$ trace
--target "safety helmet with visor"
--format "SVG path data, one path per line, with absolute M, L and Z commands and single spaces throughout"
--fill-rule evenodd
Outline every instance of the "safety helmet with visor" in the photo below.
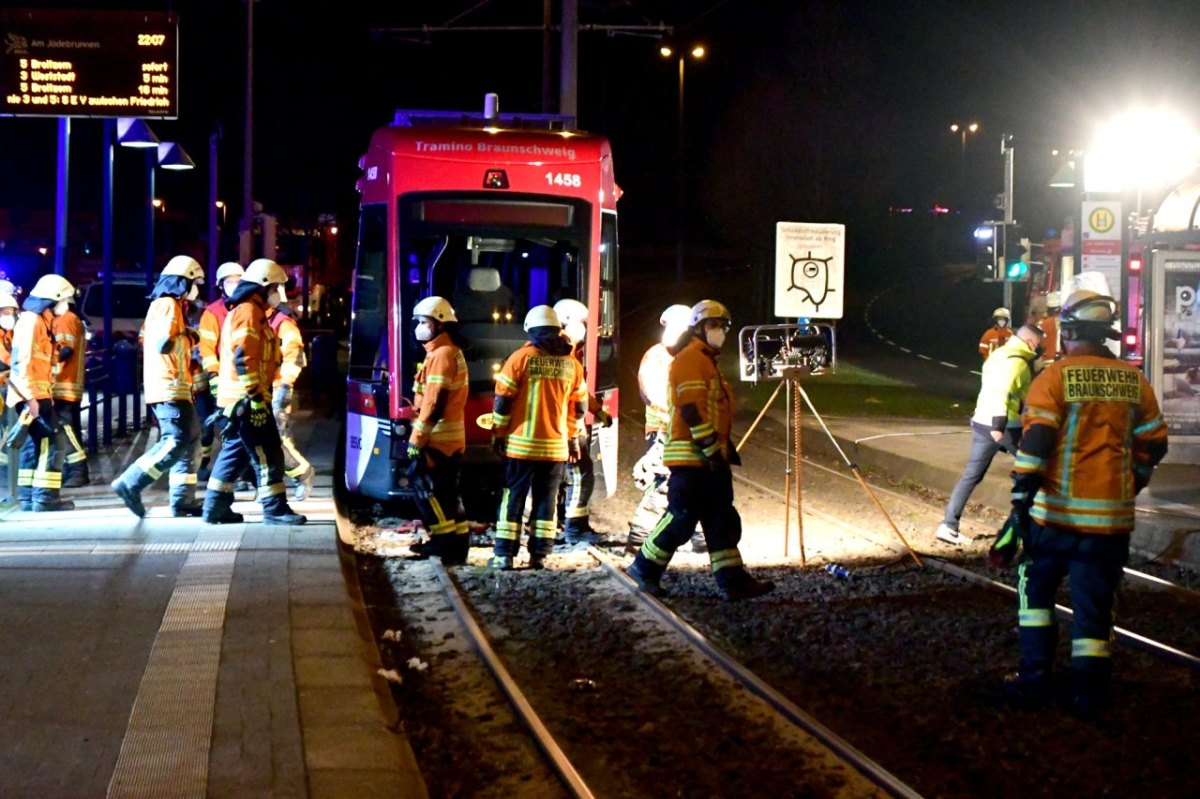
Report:
M 588 308 L 581 302 L 570 297 L 559 301 L 552 307 L 562 326 L 564 333 L 573 344 L 577 344 L 585 338 L 588 315 Z
M 265 258 L 261 258 L 253 261 L 248 265 L 242 277 L 243 281 L 250 282 L 265 287 L 274 286 L 278 289 L 268 291 L 267 300 L 272 307 L 286 301 L 285 285 L 288 279 L 287 273 L 274 261 Z
M 556 327 L 561 328 L 562 324 L 551 306 L 547 305 L 539 305 L 530 309 L 526 315 L 524 320 L 523 329 L 527 332 L 536 327 Z
M 413 309 L 413 318 L 428 317 L 442 323 L 457 323 L 458 319 L 452 306 L 447 300 L 439 296 L 430 296 L 419 301 Z
M 690 317 L 690 325 L 695 333 L 704 339 L 708 345 L 718 350 L 723 346 L 728 329 L 731 325 L 731 315 L 726 306 L 716 300 L 702 300 L 692 307 Z M 714 327 L 707 323 L 715 320 L 720 322 L 720 326 Z
M 1062 309 L 1059 325 L 1066 340 L 1078 340 L 1101 341 L 1107 338 L 1117 340 L 1121 335 L 1112 327 L 1118 316 L 1118 306 L 1114 298 L 1088 290 L 1077 290 L 1068 296 Z
M 661 340 L 665 345 L 671 345 L 678 341 L 685 331 L 690 327 L 691 307 L 683 304 L 674 304 L 665 309 L 660 315 L 659 323 L 664 327 Z

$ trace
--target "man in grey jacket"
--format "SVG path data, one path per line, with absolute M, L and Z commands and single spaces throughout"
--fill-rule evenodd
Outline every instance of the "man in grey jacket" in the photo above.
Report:
M 996 454 L 1002 449 L 1015 453 L 1022 429 L 1021 409 L 1033 378 L 1032 364 L 1040 357 L 1043 332 L 1035 326 L 1027 324 L 1020 327 L 1006 343 L 995 350 L 983 365 L 980 391 L 971 421 L 972 445 L 968 462 L 948 501 L 943 518 L 936 531 L 936 537 L 947 544 L 960 545 L 970 540 L 959 531 L 961 516 L 970 495 L 986 474 Z

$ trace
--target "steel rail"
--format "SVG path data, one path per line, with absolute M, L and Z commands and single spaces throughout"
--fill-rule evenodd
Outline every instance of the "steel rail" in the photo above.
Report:
M 1200 670 L 1200 657 L 1196 656 L 1121 627 L 1114 625 L 1113 631 L 1118 641 L 1132 648 L 1146 652 L 1187 667 Z M 1017 594 L 1016 588 L 947 562 L 935 556 L 926 555 L 926 559 L 935 569 L 985 587 L 1011 594 Z M 806 511 L 864 539 L 902 556 L 907 553 L 865 530 L 830 513 L 808 506 Z M 783 494 L 748 478 L 735 474 L 734 479 L 782 500 Z M 1057 603 L 1056 610 L 1060 618 L 1073 619 L 1073 610 Z
M 572 795 L 581 799 L 594 799 L 594 795 L 531 705 L 492 647 L 482 629 L 471 613 L 457 586 L 438 558 L 430 558 L 429 562 L 442 585 L 444 593 L 485 664 L 517 713 Z
M 1196 602 L 1200 602 L 1200 592 L 1184 586 L 1126 566 L 1124 570 L 1125 575 L 1188 598 Z M 873 489 L 921 507 L 934 507 L 921 499 L 872 483 Z M 807 466 L 811 466 L 845 480 L 857 484 L 854 478 L 838 470 L 816 462 L 807 457 L 801 458 Z M 787 456 L 789 453 L 764 441 L 756 441 L 755 445 L 763 449 Z M 1185 514 L 1170 514 L 1166 511 L 1147 508 L 1138 508 L 1136 512 L 1185 516 Z
M 761 699 L 793 725 L 804 731 L 827 747 L 869 780 L 891 796 L 918 799 L 922 796 L 890 772 L 800 708 L 735 659 L 720 649 L 704 635 L 660 601 L 639 589 L 631 578 L 614 565 L 610 557 L 590 544 L 587 550 L 600 564 L 604 570 L 632 595 L 679 633 L 694 647 L 741 685 Z

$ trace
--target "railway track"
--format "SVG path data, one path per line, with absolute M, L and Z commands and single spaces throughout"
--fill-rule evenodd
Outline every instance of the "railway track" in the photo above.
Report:
M 1200 670 L 1200 657 L 1166 643 L 1121 626 L 1115 626 L 1114 631 L 1118 642 L 1189 668 Z M 922 553 L 923 559 L 933 568 L 993 591 L 1012 596 L 1017 593 L 1016 588 L 973 569 L 951 563 L 945 558 Z M 906 552 L 892 541 L 848 521 L 837 514 L 820 509 L 810 502 L 805 505 L 805 512 L 823 520 L 846 532 L 879 546 L 902 557 Z M 1200 593 L 1193 589 L 1136 569 L 1126 567 L 1126 576 L 1180 598 L 1189 611 L 1200 602 Z M 872 485 L 872 490 L 925 510 L 938 510 L 919 499 L 906 494 L 883 487 Z M 781 501 L 785 499 L 783 493 L 741 474 L 735 474 L 735 479 Z M 849 475 L 808 458 L 802 458 L 805 468 L 811 467 L 850 483 L 856 482 Z M 1056 610 L 1060 618 L 1071 619 L 1074 611 L 1059 603 Z M 786 456 L 787 452 L 768 443 L 758 443 L 757 447 Z
M 513 717 L 530 736 L 565 795 L 580 797 L 670 795 L 799 795 L 916 797 L 920 795 L 765 683 L 703 634 L 654 599 L 638 591 L 610 557 L 595 549 L 556 555 L 545 573 L 500 573 L 468 568 L 451 575 L 437 563 L 403 564 L 404 571 L 432 573 L 457 626 L 506 698 Z M 531 599 L 551 598 L 565 606 L 595 609 L 594 617 L 565 625 L 547 620 L 547 611 L 527 612 L 532 629 L 516 632 Z M 415 610 L 420 618 L 444 617 L 426 590 Z M 556 796 L 542 777 L 536 789 Z M 651 782 L 638 781 L 636 775 L 653 771 Z M 668 750 L 646 762 L 646 751 Z M 456 658 L 455 671 L 463 669 L 462 658 Z M 431 657 L 431 672 L 439 666 Z

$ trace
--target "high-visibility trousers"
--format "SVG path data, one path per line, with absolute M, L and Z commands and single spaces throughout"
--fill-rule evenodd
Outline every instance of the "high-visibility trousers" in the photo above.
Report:
M 62 481 L 62 468 L 63 456 L 57 441 L 58 421 L 52 399 L 37 400 L 39 416 L 45 424 L 34 423 L 29 426 L 29 433 L 20 450 L 18 466 L 18 499 L 23 507 L 32 503 L 51 503 L 58 500 Z M 17 415 L 24 411 L 29 403 L 19 402 L 16 409 Z
M 505 458 L 505 485 L 502 491 L 497 521 L 494 554 L 498 556 L 515 556 L 519 549 L 523 525 L 522 518 L 526 496 L 532 493 L 532 506 L 529 522 L 530 526 L 529 549 L 531 555 L 544 556 L 552 551 L 557 530 L 557 492 L 563 480 L 564 461 L 540 461 Z
M 198 438 L 193 404 L 185 399 L 152 403 L 150 407 L 159 426 L 160 439 L 124 471 L 119 479 L 127 488 L 139 493 L 154 483 L 164 474 L 168 474 L 170 505 L 175 510 L 195 505 L 197 450 Z

